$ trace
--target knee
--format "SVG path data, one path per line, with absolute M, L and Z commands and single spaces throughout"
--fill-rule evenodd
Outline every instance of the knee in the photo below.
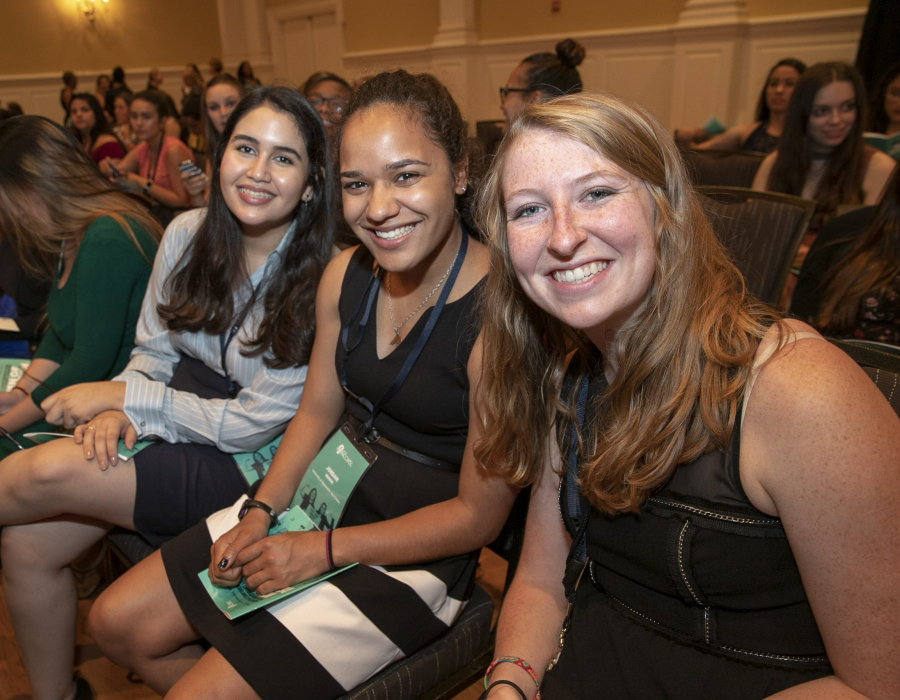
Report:
M 53 442 L 15 454 L 3 462 L 9 461 L 9 473 L 15 475 L 10 486 L 14 496 L 21 500 L 29 500 L 42 496 L 51 488 L 65 488 L 69 481 L 84 469 L 78 469 L 74 459 L 73 445 L 58 445 Z
M 107 657 L 120 666 L 133 669 L 132 658 L 135 652 L 134 646 L 139 640 L 140 635 L 135 635 L 135 628 L 139 621 L 134 619 L 132 607 L 124 597 L 115 589 L 119 587 L 115 584 L 102 593 L 93 603 L 88 614 L 88 630 L 93 640 Z

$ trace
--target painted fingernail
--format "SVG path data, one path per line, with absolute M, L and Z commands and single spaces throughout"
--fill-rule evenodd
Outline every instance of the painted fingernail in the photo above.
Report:
M 228 559 L 226 558 L 222 558 L 218 564 L 219 565 L 217 565 L 219 569 L 224 569 L 227 567 L 228 563 Z
M 88 460 L 93 458 L 93 453 L 89 451 L 88 451 L 86 455 Z

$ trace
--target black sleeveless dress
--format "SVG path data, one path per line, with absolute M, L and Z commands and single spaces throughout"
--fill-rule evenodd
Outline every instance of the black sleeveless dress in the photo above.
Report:
M 739 150 L 759 152 L 768 154 L 777 149 L 779 141 L 779 137 L 772 136 L 767 131 L 768 122 L 761 122 L 751 133 L 743 143 Z
M 546 674 L 542 689 L 544 699 L 601 697 L 607 700 L 651 700 L 655 698 L 694 700 L 755 700 L 792 686 L 832 674 L 823 643 L 805 593 L 798 570 L 780 521 L 753 508 L 742 488 L 739 475 L 740 418 L 738 414 L 729 451 L 713 451 L 677 469 L 671 480 L 642 506 L 639 513 L 609 517 L 592 510 L 587 530 L 587 553 L 590 563 L 577 592 L 573 616 L 558 665 Z M 591 381 L 590 394 L 597 397 L 605 388 L 604 379 Z
M 234 525 L 242 500 L 162 547 L 163 559 L 172 588 L 189 621 L 232 665 L 262 698 L 276 700 L 290 697 L 333 698 L 344 694 L 394 661 L 409 656 L 447 632 L 473 591 L 477 551 L 413 566 L 357 566 L 313 588 L 232 622 L 225 618 L 199 584 L 197 573 L 208 566 L 211 541 Z M 424 349 L 399 392 L 384 405 L 373 426 L 391 442 L 445 464 L 431 467 L 377 443 L 371 445 L 378 457 L 349 500 L 341 527 L 383 521 L 456 496 L 468 425 L 468 359 L 479 329 L 475 308 L 481 282 L 460 299 L 446 304 Z M 350 354 L 346 364 L 348 389 L 355 395 L 377 401 L 398 374 L 433 309 L 424 312 L 396 350 L 383 359 L 377 359 L 375 320 L 369 321 L 359 345 Z M 353 255 L 344 278 L 339 305 L 342 326 L 349 322 L 365 293 L 373 271 L 373 257 L 361 246 Z M 368 420 L 368 414 L 353 396 L 347 396 L 345 420 Z M 335 360 L 340 374 L 345 353 L 339 341 Z

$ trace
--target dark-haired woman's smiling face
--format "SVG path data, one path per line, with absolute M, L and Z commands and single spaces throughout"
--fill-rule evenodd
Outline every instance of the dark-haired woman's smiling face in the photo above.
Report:
M 857 118 L 857 99 L 853 84 L 847 81 L 834 81 L 819 89 L 815 97 L 808 122 L 807 135 L 814 143 L 824 147 L 831 148 L 838 146 L 846 139 Z
M 312 193 L 307 183 L 309 160 L 305 143 L 294 119 L 289 115 L 264 104 L 244 115 L 236 125 L 223 155 L 220 170 L 220 184 L 223 197 L 229 209 L 239 221 L 246 235 L 284 234 L 289 228 L 301 199 L 309 199 Z

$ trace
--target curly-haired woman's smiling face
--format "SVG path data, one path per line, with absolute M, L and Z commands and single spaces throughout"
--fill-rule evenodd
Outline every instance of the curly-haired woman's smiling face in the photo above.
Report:
M 552 132 L 535 129 L 520 136 L 512 146 L 504 165 L 502 185 L 507 221 L 508 245 L 513 268 L 525 292 L 538 306 L 573 328 L 583 329 L 599 347 L 643 305 L 655 270 L 654 206 L 644 183 L 581 142 Z

